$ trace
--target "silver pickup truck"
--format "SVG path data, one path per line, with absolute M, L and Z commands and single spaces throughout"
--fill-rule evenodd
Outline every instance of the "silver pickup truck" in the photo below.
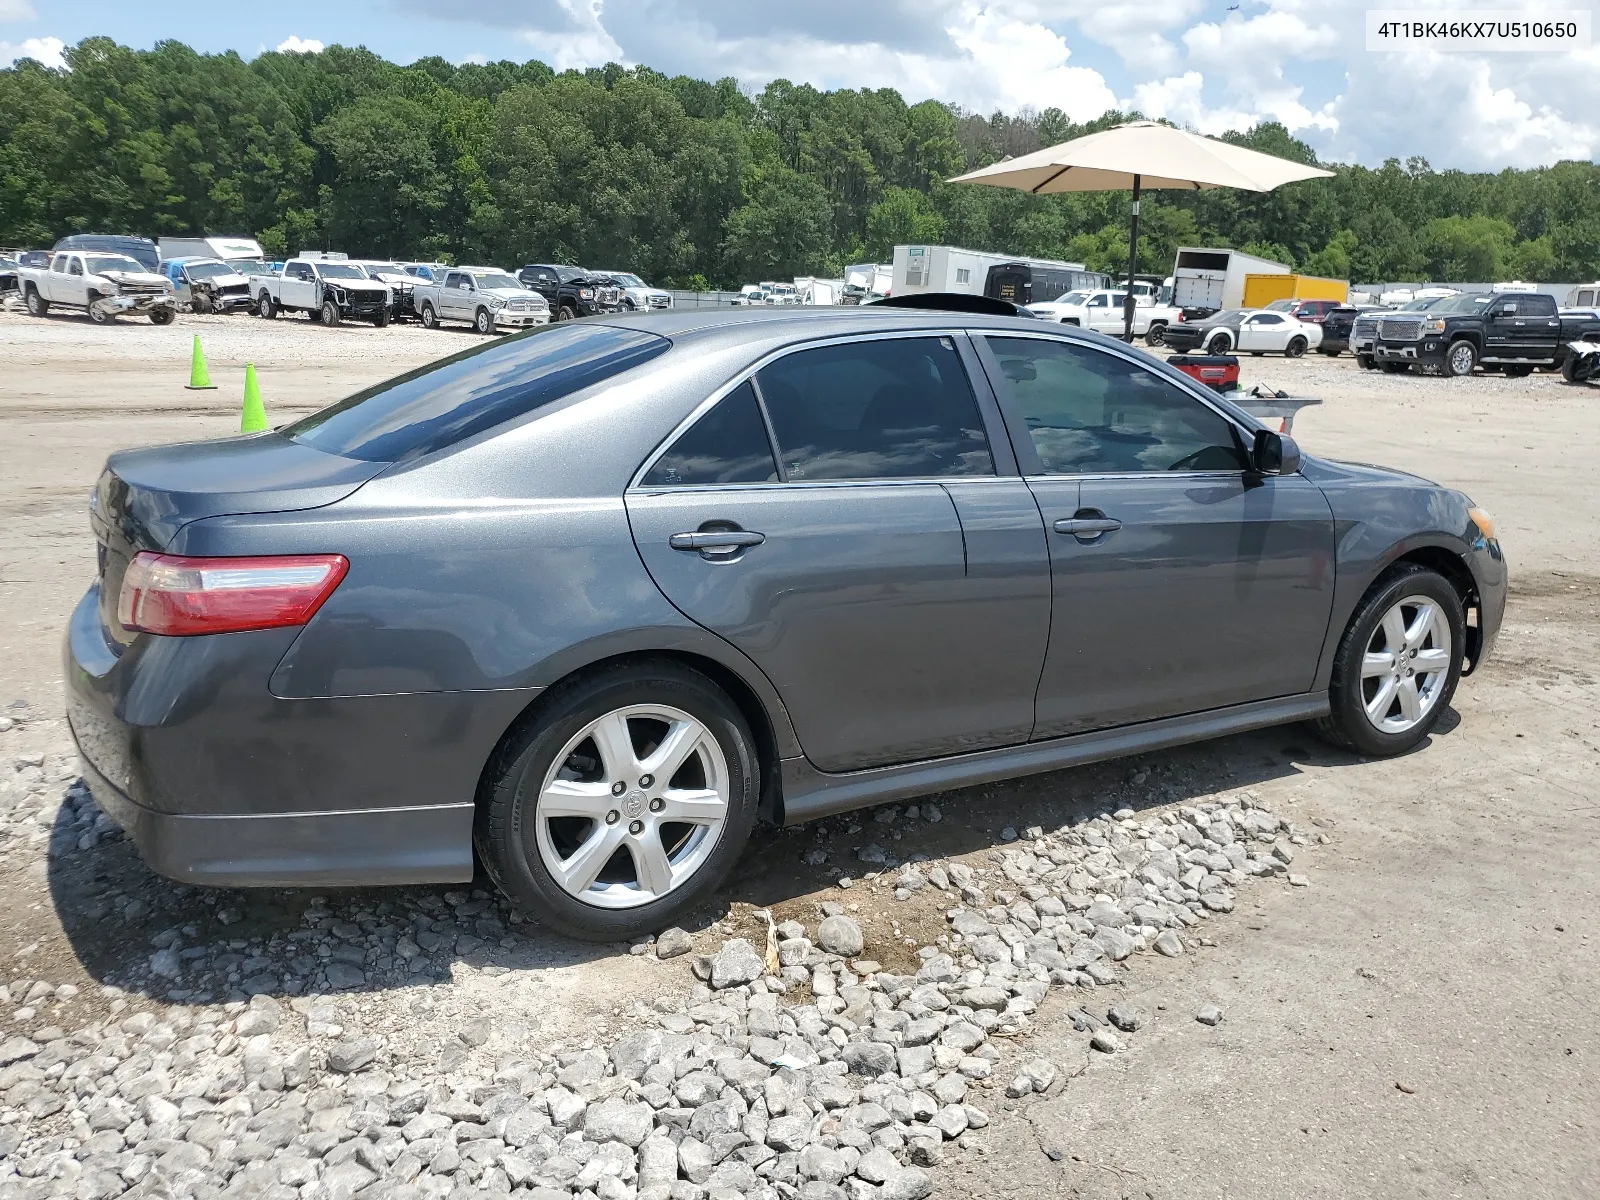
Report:
M 436 283 L 417 282 L 411 300 L 425 328 L 437 328 L 444 320 L 469 322 L 481 333 L 488 334 L 503 328 L 520 328 L 548 324 L 551 315 L 548 303 L 542 295 L 525 287 L 509 273 L 494 267 L 463 266 L 435 272 Z
M 147 315 L 155 325 L 172 323 L 178 306 L 168 281 L 124 253 L 86 251 L 64 251 L 53 254 L 48 267 L 19 267 L 18 284 L 30 315 L 45 317 L 52 306 L 83 308 L 94 323 L 105 324 L 124 312 Z

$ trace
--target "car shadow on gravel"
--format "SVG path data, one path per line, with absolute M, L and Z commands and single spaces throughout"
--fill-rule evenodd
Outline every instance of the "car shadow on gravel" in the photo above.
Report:
M 471 971 L 490 975 L 574 966 L 628 952 L 624 946 L 583 943 L 555 934 L 514 909 L 484 878 L 458 885 L 349 889 L 222 889 L 180 884 L 151 873 L 128 840 L 98 810 L 81 781 L 67 786 L 51 835 L 47 874 L 51 901 L 73 953 L 93 980 L 164 1002 L 203 1004 L 267 994 L 282 998 L 306 994 L 376 991 L 447 982 Z M 769 910 L 775 919 L 815 920 L 820 902 L 836 901 L 860 915 L 871 952 L 890 966 L 912 945 L 930 945 L 942 931 L 951 896 L 932 890 L 886 907 L 902 864 L 989 855 L 1037 827 L 1051 830 L 1107 813 L 1194 802 L 1300 774 L 1302 766 L 1340 767 L 1359 760 L 1323 744 L 1304 726 L 1289 726 L 1099 764 L 953 791 L 788 828 L 759 830 L 724 889 L 681 923 L 692 933 L 759 935 L 767 919 L 750 920 L 749 909 Z M 1447 737 L 1459 719 L 1448 710 L 1435 733 Z

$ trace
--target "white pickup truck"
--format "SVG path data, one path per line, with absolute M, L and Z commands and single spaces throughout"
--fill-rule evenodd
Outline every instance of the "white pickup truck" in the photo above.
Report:
M 165 325 L 173 321 L 178 303 L 168 282 L 129 256 L 116 252 L 64 251 L 53 254 L 48 267 L 19 267 L 17 280 L 29 314 L 44 317 L 53 305 L 84 309 L 94 323 L 106 324 L 125 311 L 147 315 L 154 324 Z
M 1027 311 L 1034 316 L 1092 329 L 1106 335 L 1120 337 L 1125 329 L 1124 305 L 1126 293 L 1120 290 L 1097 290 L 1068 292 L 1053 301 L 1028 305 Z M 1133 329 L 1134 336 L 1143 336 L 1148 345 L 1157 346 L 1162 344 L 1166 327 L 1183 320 L 1181 310 L 1172 306 L 1147 302 L 1136 294 Z
M 480 333 L 489 334 L 500 328 L 520 328 L 548 324 L 551 317 L 549 305 L 543 295 L 524 286 L 507 272 L 495 267 L 462 266 L 434 272 L 441 280 L 430 283 L 418 281 L 412 291 L 412 302 L 425 328 L 437 328 L 443 321 L 462 321 L 472 324 Z
M 304 311 L 331 328 L 346 319 L 367 320 L 380 328 L 390 321 L 392 298 L 387 284 L 369 278 L 361 268 L 346 261 L 300 257 L 286 261 L 281 275 L 254 275 L 250 277 L 250 293 L 254 297 L 258 316 L 274 319 L 280 311 Z

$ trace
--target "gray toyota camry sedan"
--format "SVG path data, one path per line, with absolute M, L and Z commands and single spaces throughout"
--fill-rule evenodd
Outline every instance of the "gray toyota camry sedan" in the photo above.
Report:
M 380 884 L 470 880 L 476 857 L 508 895 L 567 934 L 610 941 L 663 927 L 719 886 L 762 817 L 790 824 L 865 805 L 1299 720 L 1360 755 L 1397 755 L 1420 744 L 1494 640 L 1506 598 L 1506 569 L 1491 519 L 1461 493 L 1393 470 L 1320 460 L 1147 354 L 1089 332 L 1022 319 L 936 311 L 785 308 L 598 318 L 497 340 L 387 381 L 272 433 L 114 454 L 90 502 L 99 574 L 72 616 L 65 646 L 70 722 L 95 796 L 161 874 L 214 885 Z

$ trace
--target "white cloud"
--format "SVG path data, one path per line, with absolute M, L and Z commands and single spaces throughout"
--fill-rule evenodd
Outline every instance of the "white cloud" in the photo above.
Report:
M 932 98 L 979 110 L 1058 107 L 1081 121 L 1112 107 L 1133 108 L 1214 134 L 1276 119 L 1331 158 L 1372 163 L 1422 153 L 1436 166 L 1487 169 L 1593 156 L 1600 148 L 1600 48 L 1565 55 L 1368 53 L 1360 10 L 1309 0 L 1221 0 L 1079 0 L 713 0 L 524 0 L 462 7 L 454 0 L 394 0 L 397 4 L 435 19 L 474 22 L 506 31 L 558 70 L 617 61 L 713 79 L 728 75 L 757 88 L 778 77 L 826 88 L 895 87 L 911 102 Z M 1404 0 L 1418 11 L 1459 9 L 1463 0 Z M 1545 0 L 1482 0 L 1503 7 L 1533 8 Z
M 325 48 L 323 42 L 315 39 L 303 39 L 297 36 L 290 36 L 276 46 L 276 51 L 290 53 L 319 53 Z
M 59 37 L 31 37 L 19 43 L 0 41 L 0 67 L 9 67 L 22 58 L 34 58 L 48 68 L 62 69 L 66 67 L 64 56 L 65 43 Z
M 32 20 L 36 18 L 36 12 L 29 0 L 0 0 L 0 22 L 16 22 Z

